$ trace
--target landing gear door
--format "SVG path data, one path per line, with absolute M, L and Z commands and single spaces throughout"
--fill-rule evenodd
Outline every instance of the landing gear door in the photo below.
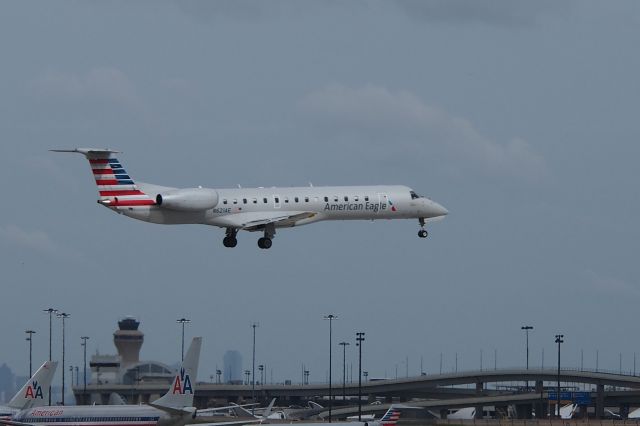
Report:
M 275 194 L 274 193 L 273 198 L 274 207 L 275 209 L 279 209 L 281 208 L 280 197 L 279 195 Z

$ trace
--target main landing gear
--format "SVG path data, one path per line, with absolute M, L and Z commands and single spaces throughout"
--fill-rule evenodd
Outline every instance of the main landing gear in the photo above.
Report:
M 272 239 L 275 235 L 275 226 L 272 224 L 267 224 L 264 229 L 264 237 L 259 238 L 257 243 L 259 248 L 263 249 L 267 249 L 271 248 L 272 244 Z
M 421 228 L 418 232 L 418 236 L 421 238 L 426 238 L 428 235 L 428 233 L 426 229 L 424 229 L 425 225 L 425 219 L 423 218 L 419 218 L 419 223 Z
M 226 228 L 226 232 L 225 236 L 223 240 L 223 245 L 226 247 L 232 248 L 237 246 L 237 240 L 236 236 L 237 234 L 237 230 L 233 228 Z

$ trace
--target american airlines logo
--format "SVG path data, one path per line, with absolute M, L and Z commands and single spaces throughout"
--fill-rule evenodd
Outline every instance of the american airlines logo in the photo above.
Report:
M 31 399 L 43 399 L 43 394 L 41 386 L 39 385 L 37 381 L 33 381 L 32 383 L 27 386 L 26 392 L 24 398 Z
M 186 373 L 184 368 L 181 367 L 180 374 L 175 376 L 175 379 L 172 391 L 173 394 L 187 394 L 185 393 L 193 394 L 192 384 L 191 383 L 190 376 Z

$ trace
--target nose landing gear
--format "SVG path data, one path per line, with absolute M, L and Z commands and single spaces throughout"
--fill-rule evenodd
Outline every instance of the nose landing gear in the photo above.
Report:
M 421 238 L 426 238 L 428 235 L 428 233 L 426 229 L 424 229 L 425 225 L 425 219 L 423 218 L 419 218 L 419 223 L 421 228 L 418 232 L 418 236 Z
M 225 247 L 232 248 L 237 246 L 237 240 L 236 236 L 237 234 L 237 230 L 232 228 L 226 228 L 226 232 L 225 236 L 223 240 L 223 244 Z

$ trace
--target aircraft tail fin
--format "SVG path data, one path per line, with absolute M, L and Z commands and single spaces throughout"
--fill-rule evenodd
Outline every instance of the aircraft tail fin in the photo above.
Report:
M 380 424 L 383 426 L 389 426 L 396 425 L 396 424 L 400 417 L 400 410 L 392 404 L 390 407 L 380 420 Z
M 46 405 L 48 402 L 48 392 L 58 363 L 54 361 L 46 361 L 35 373 L 10 401 L 7 405 L 12 408 L 19 409 L 19 410 Z
M 194 337 L 187 351 L 180 369 L 175 376 L 166 394 L 157 400 L 153 401 L 152 405 L 161 408 L 161 407 L 178 410 L 193 406 L 194 386 L 196 382 L 202 338 L 200 337 Z
M 155 200 L 141 190 L 135 182 L 125 170 L 116 155 L 121 152 L 108 149 L 86 148 L 77 148 L 75 149 L 53 149 L 52 152 L 77 153 L 83 154 L 86 157 L 90 164 L 98 189 L 99 196 L 98 203 L 102 204 L 109 207 L 130 206 L 145 206 L 155 204 Z

